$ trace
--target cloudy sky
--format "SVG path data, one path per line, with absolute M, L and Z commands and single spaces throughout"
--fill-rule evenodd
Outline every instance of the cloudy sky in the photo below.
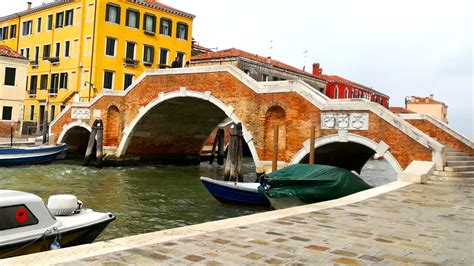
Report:
M 391 106 L 403 106 L 405 96 L 427 96 L 434 93 L 435 99 L 445 102 L 449 106 L 448 113 L 450 125 L 472 139 L 474 138 L 473 45 L 473 21 L 474 7 L 470 0 L 435 1 L 431 0 L 400 0 L 396 1 L 380 0 L 271 0 L 243 0 L 235 1 L 201 0 L 160 0 L 166 4 L 196 15 L 194 23 L 193 37 L 203 46 L 221 49 L 234 47 L 265 56 L 269 56 L 294 66 L 311 70 L 312 62 L 320 62 L 325 74 L 336 74 L 372 87 L 391 96 Z M 0 10 L 0 16 L 24 9 L 23 5 L 18 6 L 18 1 L 9 1 L 8 5 Z M 34 7 L 44 1 L 33 0 Z M 305 57 L 304 51 L 308 51 Z

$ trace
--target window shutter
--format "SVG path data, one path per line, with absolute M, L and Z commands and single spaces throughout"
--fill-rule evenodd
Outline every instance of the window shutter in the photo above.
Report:
M 105 20 L 108 21 L 109 21 L 109 13 L 110 5 L 107 5 L 106 8 Z
M 116 7 L 117 9 L 117 24 L 120 24 L 121 14 L 121 8 L 120 7 Z
M 156 32 L 156 17 L 153 16 L 152 19 L 152 31 L 155 32 Z

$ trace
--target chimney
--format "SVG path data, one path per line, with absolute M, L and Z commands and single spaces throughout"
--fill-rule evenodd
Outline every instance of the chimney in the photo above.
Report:
M 32 6 L 32 2 L 27 2 L 27 10 L 30 10 Z
M 320 64 L 318 63 L 313 63 L 313 74 L 314 76 L 318 76 L 322 75 L 323 70 L 322 69 L 321 67 L 320 69 Z
M 429 98 L 430 96 L 430 99 L 432 99 L 434 98 L 434 94 L 430 94 Z

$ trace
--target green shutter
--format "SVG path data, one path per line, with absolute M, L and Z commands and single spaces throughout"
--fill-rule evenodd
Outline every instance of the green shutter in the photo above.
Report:
M 116 7 L 117 9 L 117 24 L 120 24 L 121 16 L 121 8 L 120 7 Z

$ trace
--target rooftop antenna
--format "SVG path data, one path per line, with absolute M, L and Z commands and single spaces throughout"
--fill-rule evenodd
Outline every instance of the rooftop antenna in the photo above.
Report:
M 304 62 L 303 71 L 305 71 L 305 69 L 307 57 L 308 50 L 306 50 L 303 52 L 304 56 Z
M 273 40 L 270 40 L 270 58 L 272 58 L 273 43 Z

